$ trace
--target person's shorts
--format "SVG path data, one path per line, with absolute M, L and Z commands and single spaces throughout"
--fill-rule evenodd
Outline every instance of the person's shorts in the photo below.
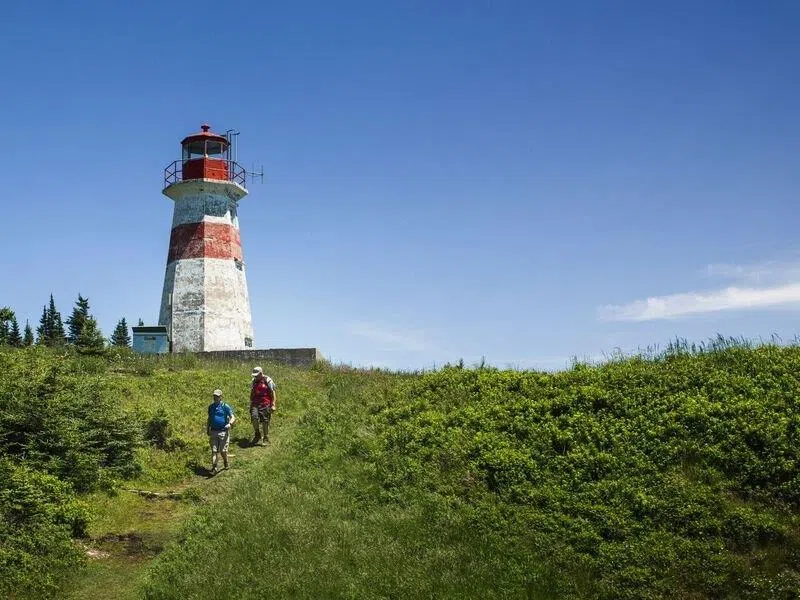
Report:
M 230 430 L 224 430 L 220 431 L 212 430 L 209 436 L 210 444 L 214 452 L 227 452 L 229 446 Z
M 266 422 L 270 420 L 272 409 L 270 406 L 262 407 L 258 407 L 254 406 L 250 408 L 252 419 L 256 419 L 260 422 Z

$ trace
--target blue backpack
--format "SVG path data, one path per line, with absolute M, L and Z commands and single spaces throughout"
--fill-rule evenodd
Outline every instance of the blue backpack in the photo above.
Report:
M 217 429 L 215 419 L 218 413 L 214 409 L 214 405 L 213 403 L 208 406 L 208 415 L 212 429 L 222 430 L 227 421 L 227 417 L 234 415 L 232 409 L 226 402 L 220 402 L 219 406 L 222 410 L 222 421 Z

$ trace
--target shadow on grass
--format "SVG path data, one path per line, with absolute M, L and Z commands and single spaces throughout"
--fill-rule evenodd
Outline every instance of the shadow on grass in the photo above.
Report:
M 204 465 L 197 463 L 193 463 L 190 467 L 193 473 L 198 476 L 208 478 L 212 478 L 215 474 L 211 470 L 210 466 Z
M 236 446 L 240 448 L 249 448 L 253 446 L 252 441 L 249 437 L 241 437 L 233 440 Z

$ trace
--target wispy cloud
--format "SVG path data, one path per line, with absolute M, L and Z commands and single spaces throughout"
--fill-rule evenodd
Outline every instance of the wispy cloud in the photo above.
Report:
M 800 282 L 800 260 L 779 261 L 775 260 L 741 265 L 724 263 L 706 265 L 705 275 L 710 278 L 719 278 L 749 284 L 770 284 L 774 285 Z
M 421 352 L 429 348 L 425 330 L 417 329 L 392 327 L 379 323 L 358 321 L 348 324 L 347 331 L 352 335 L 366 339 L 376 344 L 379 351 L 394 351 Z
M 685 316 L 724 311 L 769 308 L 783 306 L 800 305 L 800 260 L 770 261 L 748 264 L 709 264 L 704 273 L 706 277 L 723 279 L 736 283 L 723 288 L 651 297 L 620 305 L 601 306 L 598 311 L 601 320 L 620 321 L 646 321 L 662 319 L 673 319 Z
M 800 304 L 800 282 L 785 285 L 761 288 L 729 287 L 713 291 L 683 293 L 649 298 L 622 305 L 601 307 L 599 311 L 601 319 L 617 321 L 644 321 L 676 318 L 688 315 L 742 309 L 770 308 L 783 305 Z

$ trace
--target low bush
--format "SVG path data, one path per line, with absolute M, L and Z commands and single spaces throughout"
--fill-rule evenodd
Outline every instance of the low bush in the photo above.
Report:
M 173 434 L 171 425 L 167 416 L 166 412 L 163 407 L 158 409 L 155 415 L 148 420 L 145 427 L 145 436 L 148 442 L 161 449 L 166 449 L 169 440 Z
M 88 516 L 86 507 L 77 500 L 70 485 L 53 476 L 16 464 L 7 458 L 0 458 L 0 598 L 57 598 L 61 579 L 82 563 L 83 556 L 72 538 L 84 535 Z
M 67 351 L 36 348 L 0 351 L 0 518 L 0 591 L 11 590 L 5 597 L 26 598 L 55 597 L 61 579 L 80 564 L 82 555 L 70 539 L 83 535 L 89 514 L 77 498 L 80 493 L 112 488 L 118 480 L 136 476 L 141 468 L 136 459 L 136 451 L 141 442 L 142 423 L 105 394 L 100 376 L 105 370 L 102 357 L 79 355 Z
M 789 598 L 800 587 L 798 519 L 795 512 L 800 504 L 800 379 L 800 348 L 744 348 L 733 345 L 702 352 L 673 352 L 648 360 L 632 358 L 597 367 L 578 365 L 573 370 L 555 374 L 452 368 L 424 375 L 395 390 L 376 415 L 381 447 L 372 453 L 385 488 L 399 497 L 409 488 L 429 489 L 443 497 L 465 501 L 476 508 L 475 527 L 501 529 L 518 542 L 518 553 L 533 551 L 553 561 L 553 547 L 567 572 L 591 573 L 592 598 L 732 597 L 760 598 L 768 586 L 772 598 Z M 755 560 L 766 551 L 769 560 Z
M 159 407 L 153 416 L 146 422 L 144 435 L 147 442 L 159 449 L 169 452 L 180 449 L 184 449 L 188 447 L 189 443 L 176 433 L 166 411 L 163 407 Z

